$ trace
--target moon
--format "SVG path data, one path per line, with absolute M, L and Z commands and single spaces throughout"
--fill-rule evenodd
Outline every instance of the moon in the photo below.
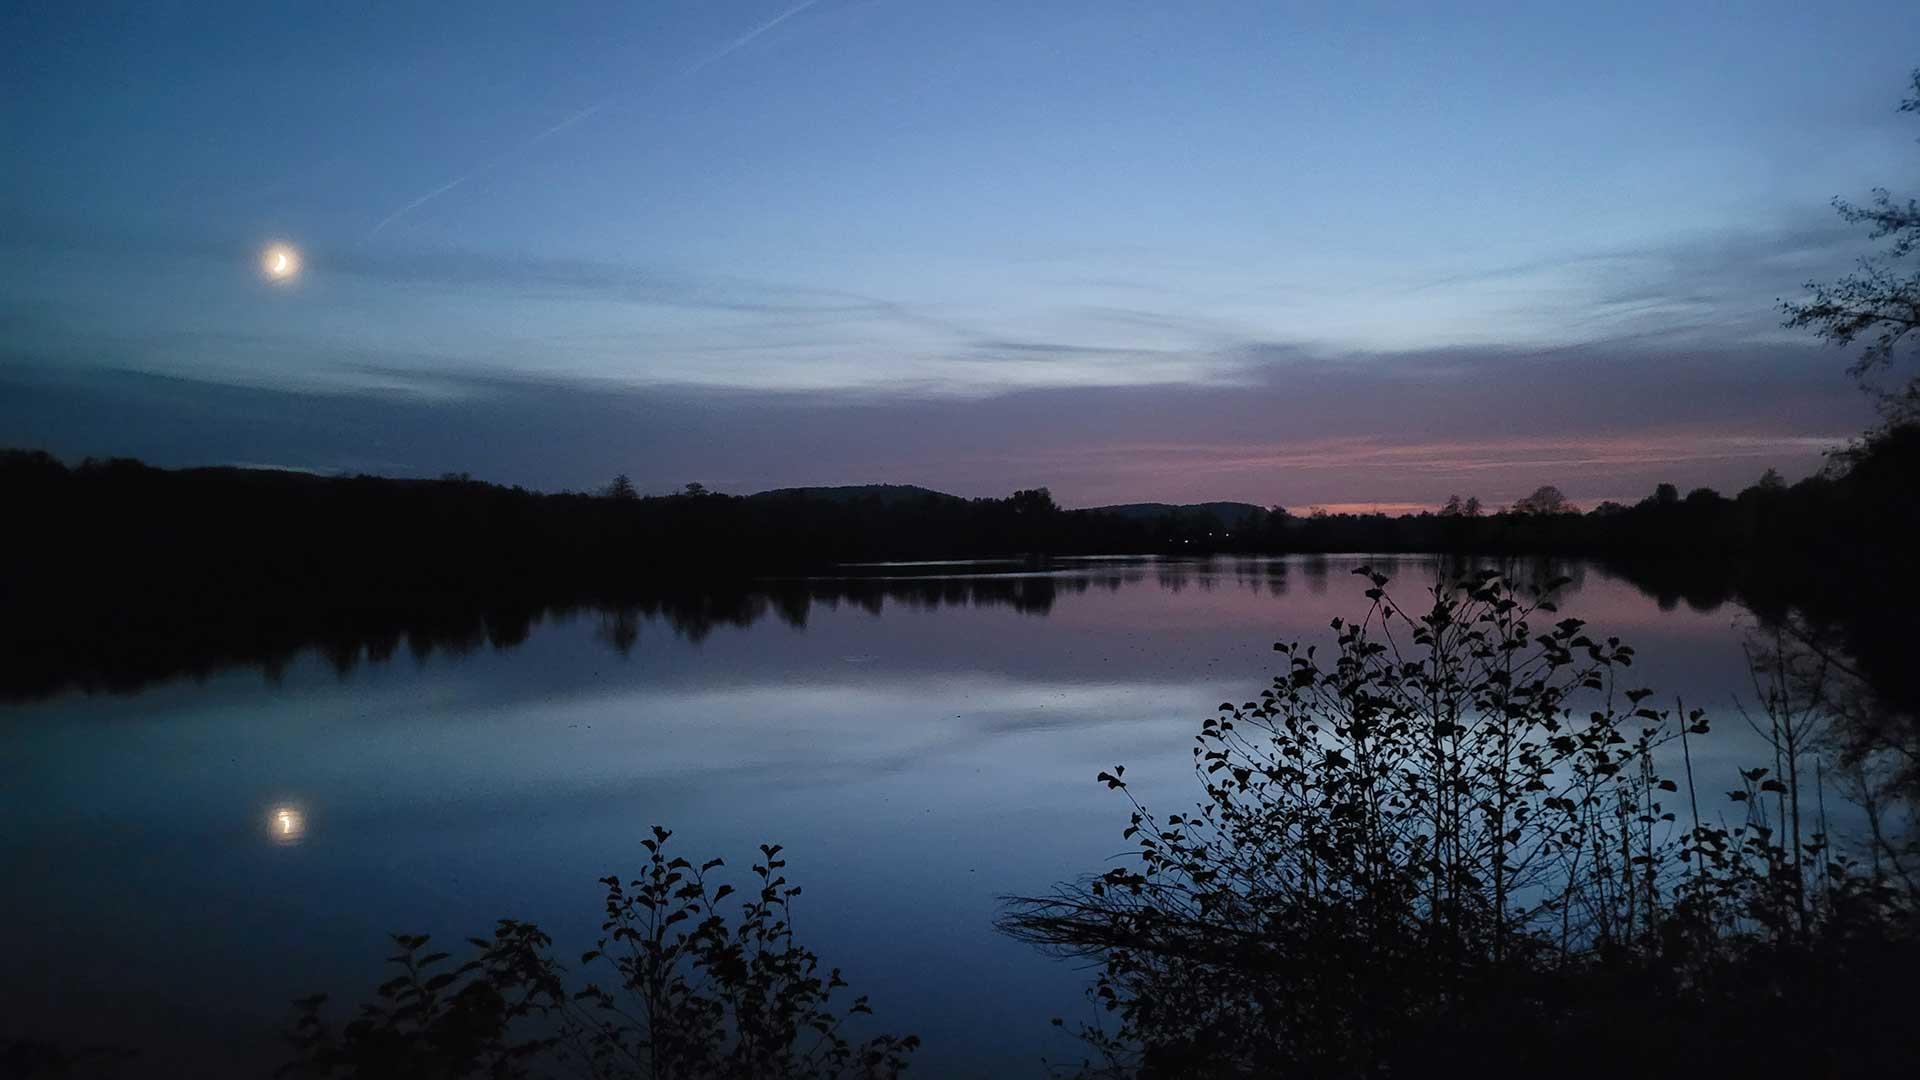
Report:
M 275 243 L 266 248 L 262 255 L 261 262 L 263 272 L 271 281 L 289 281 L 298 274 L 300 267 L 299 253 L 290 245 L 283 243 Z
M 289 804 L 274 806 L 269 812 L 267 826 L 270 838 L 276 843 L 286 845 L 297 844 L 304 838 L 307 828 L 305 815 L 299 807 Z

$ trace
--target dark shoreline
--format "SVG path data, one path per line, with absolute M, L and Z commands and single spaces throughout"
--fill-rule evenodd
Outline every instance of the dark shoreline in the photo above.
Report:
M 1591 511 L 1297 516 L 1274 510 L 1223 523 L 1213 512 L 1152 515 L 1060 510 L 1042 488 L 973 501 L 914 489 L 848 489 L 738 497 L 699 491 L 653 498 L 537 493 L 456 477 L 417 481 L 228 468 L 164 470 L 125 460 L 66 465 L 38 451 L 0 451 L 0 499 L 13 526 L 0 534 L 0 701 L 29 701 L 67 690 L 127 692 L 170 678 L 250 665 L 271 674 L 311 648 L 343 672 L 364 659 L 518 645 L 541 617 L 576 610 L 598 612 L 616 649 L 634 615 L 659 615 L 689 637 L 774 614 L 801 624 L 811 603 L 1001 604 L 1034 614 L 1143 558 L 1438 554 L 1460 567 L 1589 559 L 1667 606 L 1683 602 L 1705 611 L 1736 602 L 1767 623 L 1795 622 L 1829 639 L 1898 705 L 1920 705 L 1904 674 L 1904 645 L 1917 631 L 1909 541 L 1920 529 L 1907 462 L 1920 462 L 1920 433 L 1896 428 L 1855 450 L 1848 468 L 1788 486 L 1769 480 L 1731 497 L 1665 488 L 1632 507 L 1606 506 Z M 1509 572 L 1521 587 L 1555 575 L 1523 569 Z
M 1767 622 L 1806 612 L 1806 589 L 1767 572 L 1734 573 L 1731 564 L 1706 562 L 1632 563 L 1572 556 L 1479 557 L 1429 553 L 1329 553 L 1286 556 L 1219 555 L 1188 558 L 1151 556 L 996 560 L 992 565 L 949 563 L 916 564 L 907 575 L 887 566 L 827 568 L 808 576 L 702 575 L 601 592 L 515 593 L 497 590 L 458 594 L 327 595 L 318 591 L 259 596 L 256 604 L 210 603 L 155 607 L 122 602 L 100 610 L 77 597 L 68 605 L 14 610 L 0 627 L 0 703 L 25 703 L 69 692 L 127 694 L 178 678 L 204 679 L 229 669 L 256 669 L 272 679 L 305 654 L 318 655 L 344 677 L 363 663 L 517 647 L 546 619 L 582 615 L 600 621 L 599 635 L 613 651 L 632 649 L 642 620 L 660 618 L 679 636 L 698 641 L 722 626 L 742 627 L 770 617 L 803 627 L 814 605 L 855 606 L 877 613 L 887 607 L 998 606 L 1041 618 L 1071 596 L 1145 577 L 1179 575 L 1183 568 L 1227 564 L 1243 575 L 1246 586 L 1281 595 L 1315 571 L 1323 575 L 1364 560 L 1391 572 L 1398 557 L 1441 558 L 1458 574 L 1486 565 L 1500 568 L 1522 587 L 1555 577 L 1575 563 L 1624 580 L 1667 610 L 1681 604 L 1706 612 L 1734 603 Z M 1760 594 L 1754 582 L 1788 588 Z M 1822 621 L 1850 621 L 1828 611 Z

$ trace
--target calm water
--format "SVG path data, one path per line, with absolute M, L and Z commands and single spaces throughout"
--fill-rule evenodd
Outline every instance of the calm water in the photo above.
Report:
M 864 581 L 813 580 L 708 616 L 591 612 L 541 619 L 517 644 L 398 652 L 381 662 L 306 655 L 272 679 L 246 668 L 116 696 L 75 694 L 0 708 L 0 945 L 8 957 L 0 1010 L 19 1031 L 83 1041 L 111 1034 L 154 1046 L 154 1071 L 184 1042 L 229 1047 L 236 1063 L 272 1059 L 289 998 L 319 989 L 357 998 L 378 980 L 388 930 L 426 930 L 448 940 L 487 932 L 498 915 L 538 920 L 567 956 L 590 942 L 598 923 L 598 876 L 639 866 L 638 838 L 655 822 L 672 827 L 683 856 L 723 855 L 743 870 L 761 840 L 787 845 L 802 937 L 874 1001 L 879 1025 L 925 1038 L 914 1072 L 926 1075 L 1040 1075 L 1039 1060 L 1074 1054 L 1047 1018 L 1086 1016 L 1085 973 L 995 935 L 996 899 L 1109 865 L 1127 817 L 1122 799 L 1092 781 L 1096 771 L 1123 762 L 1142 797 L 1165 808 L 1192 801 L 1189 736 L 1220 701 L 1255 695 L 1271 673 L 1275 639 L 1329 640 L 1328 620 L 1361 612 L 1360 556 L 1218 561 L 1086 560 L 1043 574 L 987 566 L 863 568 Z M 1664 605 L 1593 565 L 1557 563 L 1574 578 L 1561 607 L 1639 648 L 1638 681 L 1724 715 L 1747 686 L 1740 609 Z M 1410 599 L 1434 577 L 1434 559 L 1371 559 L 1396 573 L 1395 594 Z M 1728 771 L 1753 743 L 1723 722 L 1700 769 Z

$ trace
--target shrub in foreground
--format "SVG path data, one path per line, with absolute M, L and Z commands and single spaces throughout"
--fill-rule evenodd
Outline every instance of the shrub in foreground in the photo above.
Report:
M 917 1036 L 880 1035 L 855 1043 L 846 1021 L 871 1013 L 864 996 L 836 1005 L 845 984 L 837 968 L 821 973 L 818 956 L 795 941 L 789 904 L 802 890 L 785 879 L 779 845 L 762 846 L 753 886 L 732 923 L 720 911 L 733 886 L 712 880 L 719 859 L 697 866 L 666 853 L 670 831 L 654 827 L 646 870 L 635 880 L 606 877 L 604 937 L 580 958 L 582 970 L 601 978 L 570 987 L 567 970 L 551 956 L 551 939 L 534 924 L 502 919 L 491 938 L 468 939 L 474 956 L 457 966 L 424 935 L 395 935 L 397 971 L 355 1017 L 337 1026 L 324 1016 L 325 996 L 302 999 L 291 1035 L 298 1057 L 280 1073 L 289 1077 L 424 1078 L 575 1076 L 664 1080 L 746 1076 L 774 1080 L 874 1080 L 899 1076 L 918 1044 Z
M 1920 1059 L 1906 991 L 1916 959 L 1912 896 L 1837 854 L 1827 841 L 1811 738 L 1818 707 L 1774 687 L 1755 725 L 1775 750 L 1769 767 L 1747 769 L 1724 799 L 1696 788 L 1693 745 L 1710 733 L 1703 711 L 1655 707 L 1651 693 L 1627 682 L 1633 649 L 1556 613 L 1549 586 L 1521 593 L 1490 572 L 1435 587 L 1422 611 L 1405 611 L 1387 594 L 1388 579 L 1367 569 L 1369 607 L 1358 622 L 1334 621 L 1334 651 L 1277 644 L 1286 667 L 1254 701 L 1226 704 L 1203 724 L 1192 753 L 1206 797 L 1192 812 L 1160 816 L 1134 798 L 1121 766 L 1098 777 L 1132 802 L 1127 863 L 1044 896 L 1011 900 L 1002 926 L 1016 936 L 1099 964 L 1093 995 L 1106 1019 L 1078 1028 L 1090 1052 L 1078 1076 L 1368 1076 L 1479 1069 L 1692 1074 L 1750 1067 L 1851 1075 Z M 1702 797 L 1732 814 L 1703 814 Z

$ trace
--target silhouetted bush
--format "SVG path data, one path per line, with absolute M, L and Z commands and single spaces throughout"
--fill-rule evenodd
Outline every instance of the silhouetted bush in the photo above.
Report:
M 388 960 L 400 970 L 354 1018 L 337 1027 L 324 1017 L 324 995 L 300 1000 L 292 1037 L 299 1058 L 280 1072 L 288 1077 L 421 1078 L 583 1076 L 669 1080 L 746 1077 L 786 1080 L 896 1077 L 906 1068 L 918 1037 L 881 1035 L 856 1043 L 845 1023 L 870 1012 L 865 996 L 837 1006 L 835 997 L 846 985 L 837 968 L 821 973 L 818 957 L 795 940 L 789 906 L 802 889 L 787 882 L 779 845 L 762 846 L 752 890 L 734 923 L 720 912 L 733 886 L 711 880 L 722 860 L 699 865 L 665 854 L 670 831 L 657 827 L 643 844 L 650 857 L 638 879 L 606 878 L 604 937 L 579 961 L 584 972 L 605 971 L 605 978 L 570 987 L 566 969 L 550 955 L 551 939 L 533 924 L 502 919 L 491 939 L 469 938 L 476 955 L 456 967 L 447 952 L 427 952 L 427 935 L 394 935 L 398 952 Z
M 1678 1075 L 1752 1068 L 1818 1075 L 1865 1075 L 1916 1060 L 1920 1043 L 1903 996 L 1917 958 L 1913 896 L 1834 852 L 1804 775 L 1815 746 L 1818 703 L 1775 681 L 1757 726 L 1776 748 L 1773 765 L 1743 771 L 1730 826 L 1700 812 L 1691 742 L 1709 734 L 1703 712 L 1654 708 L 1650 692 L 1624 681 L 1633 650 L 1555 613 L 1548 589 L 1519 596 L 1492 572 L 1435 587 L 1424 611 L 1407 613 L 1386 594 L 1387 578 L 1366 568 L 1371 606 L 1358 622 L 1335 621 L 1335 652 L 1277 644 L 1287 667 L 1255 701 L 1225 705 L 1202 725 L 1193 756 L 1207 798 L 1192 812 L 1159 816 L 1134 799 L 1120 766 L 1098 778 L 1132 800 L 1130 864 L 1008 907 L 1002 926 L 1020 938 L 1101 964 L 1093 995 L 1118 1023 L 1080 1027 L 1091 1052 L 1079 1076 L 1364 1076 L 1481 1070 Z

